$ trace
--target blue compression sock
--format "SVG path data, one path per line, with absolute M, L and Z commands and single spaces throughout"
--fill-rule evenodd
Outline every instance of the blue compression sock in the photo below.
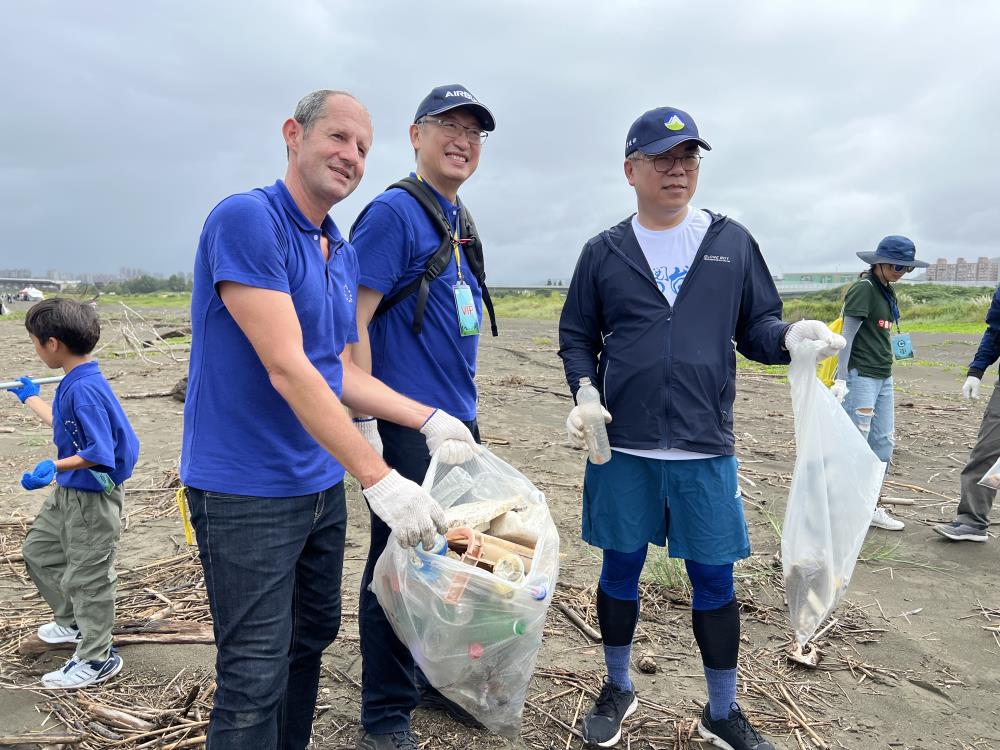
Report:
M 604 646 L 604 654 L 609 680 L 618 690 L 631 691 L 633 687 L 629 674 L 631 650 L 633 646 L 630 644 L 622 646 Z
M 709 701 L 709 710 L 712 720 L 717 720 L 727 718 L 729 714 L 731 704 L 736 702 L 737 669 L 714 669 L 704 666 L 704 672 L 707 684 Z

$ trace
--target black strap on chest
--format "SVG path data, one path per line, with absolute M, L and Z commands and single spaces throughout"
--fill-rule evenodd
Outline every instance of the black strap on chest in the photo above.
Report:
M 415 293 L 417 297 L 411 329 L 418 336 L 422 329 L 422 323 L 431 282 L 442 274 L 451 262 L 454 253 L 453 240 L 453 227 L 436 196 L 430 188 L 420 180 L 408 176 L 388 187 L 404 190 L 418 202 L 442 235 L 441 243 L 427 264 L 423 274 L 391 296 L 382 298 L 374 314 L 373 319 L 383 314 L 400 302 Z M 474 222 L 466 207 L 459 201 L 459 236 L 468 269 L 476 279 L 482 292 L 483 303 L 489 315 L 492 335 L 498 335 L 493 304 L 485 280 L 483 247 Z

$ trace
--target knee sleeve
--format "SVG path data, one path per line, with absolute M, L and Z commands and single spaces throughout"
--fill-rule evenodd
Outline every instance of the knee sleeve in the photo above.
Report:
M 709 565 L 690 560 L 685 560 L 685 564 L 692 587 L 692 610 L 714 610 L 724 606 L 733 600 L 735 595 L 732 563 L 724 565 Z
M 638 600 L 638 585 L 648 548 L 644 546 L 638 550 L 628 553 L 624 553 L 613 550 L 604 550 L 602 569 L 599 584 L 599 588 L 612 597 L 623 600 Z
M 623 646 L 631 644 L 639 614 L 638 584 L 648 548 L 644 547 L 631 553 L 623 553 L 612 550 L 605 550 L 597 595 L 597 612 L 603 641 L 606 646 Z
M 710 610 L 702 610 L 696 609 L 692 611 L 692 624 L 695 637 L 701 651 L 704 666 L 716 670 L 734 669 L 737 667 L 740 633 L 739 609 L 736 600 L 732 599 L 729 603 L 722 607 Z

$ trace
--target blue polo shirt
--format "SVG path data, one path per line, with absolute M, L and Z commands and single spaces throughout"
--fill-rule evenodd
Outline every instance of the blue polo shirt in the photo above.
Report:
M 97 361 L 89 361 L 72 369 L 59 384 L 52 404 L 53 438 L 59 460 L 76 455 L 96 464 L 92 470 L 107 473 L 117 486 L 131 476 L 139 455 L 139 441 L 122 408 L 100 370 Z M 58 472 L 56 479 L 59 486 L 94 492 L 102 492 L 103 488 L 88 469 Z
M 372 374 L 393 389 L 425 404 L 440 408 L 466 422 L 476 418 L 477 391 L 475 381 L 479 335 L 461 337 L 453 286 L 458 280 L 456 263 L 453 259 L 443 273 L 431 283 L 420 335 L 415 335 L 411 329 L 417 295 L 411 295 L 371 322 L 369 329 L 372 358 Z M 422 207 L 404 190 L 396 188 L 379 194 L 363 211 L 352 230 L 351 244 L 355 247 L 360 268 L 360 284 L 389 297 L 422 275 L 441 242 L 441 233 Z M 478 318 L 482 326 L 482 291 L 461 250 L 463 280 L 471 289 Z M 457 222 L 459 206 L 434 192 L 453 225 Z
M 355 310 L 358 268 L 355 254 L 328 215 L 317 228 L 303 215 L 280 179 L 274 185 L 231 196 L 215 207 L 204 225 L 196 256 L 191 308 L 192 338 L 180 474 L 183 484 L 203 490 L 262 497 L 291 497 L 322 491 L 343 480 L 344 468 L 307 433 L 287 403 L 272 386 L 263 363 L 218 296 L 218 284 L 228 281 L 289 294 L 299 318 L 305 354 L 337 395 L 341 396 L 343 371 L 339 356 L 346 344 L 357 340 Z M 320 242 L 321 233 L 328 237 L 330 254 L 324 263 Z

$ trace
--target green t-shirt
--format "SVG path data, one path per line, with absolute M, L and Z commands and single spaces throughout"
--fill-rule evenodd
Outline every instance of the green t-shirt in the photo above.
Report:
M 891 344 L 893 321 L 890 304 L 885 295 L 879 288 L 877 281 L 864 277 L 852 285 L 846 295 L 843 314 L 845 318 L 849 316 L 862 318 L 863 322 L 853 341 L 848 368 L 857 370 L 861 376 L 883 379 L 890 377 L 893 363 Z M 896 299 L 891 287 L 887 287 L 891 296 Z

